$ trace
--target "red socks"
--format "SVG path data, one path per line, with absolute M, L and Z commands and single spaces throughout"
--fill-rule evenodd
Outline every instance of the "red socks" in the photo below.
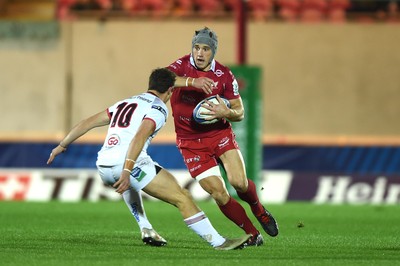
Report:
M 254 226 L 248 217 L 244 209 L 236 200 L 231 197 L 229 201 L 223 206 L 219 206 L 219 207 L 223 214 L 241 228 L 248 234 L 256 235 L 259 233 L 258 231 Z
M 248 190 L 244 193 L 242 193 L 238 191 L 236 191 L 239 198 L 246 202 L 250 205 L 252 211 L 255 216 L 262 214 L 264 211 L 262 204 L 259 201 L 258 195 L 257 195 L 255 183 L 250 179 L 248 179 Z

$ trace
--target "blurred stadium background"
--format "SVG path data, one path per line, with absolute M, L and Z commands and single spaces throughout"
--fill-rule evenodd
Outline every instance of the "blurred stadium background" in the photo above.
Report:
M 339 204 L 398 204 L 400 200 L 400 125 L 399 121 L 400 63 L 400 17 L 398 1 L 348 0 L 252 0 L 246 1 L 180 0 L 104 0 L 98 1 L 80 0 L 0 0 L 0 104 L 3 118 L 0 128 L 0 201 L 44 201 L 119 200 L 119 195 L 102 185 L 95 168 L 96 155 L 104 136 L 104 129 L 92 132 L 71 147 L 51 167 L 45 166 L 48 155 L 67 130 L 83 118 L 108 106 L 117 100 L 146 90 L 148 73 L 154 68 L 168 65 L 174 60 L 190 51 L 191 38 L 195 29 L 207 26 L 215 30 L 219 38 L 218 60 L 237 69 L 246 97 L 247 120 L 236 126 L 250 175 L 258 183 L 262 200 L 269 203 L 296 201 Z M 197 200 L 208 198 L 189 177 L 174 143 L 173 120 L 169 121 L 154 141 L 150 153 L 157 161 L 177 175 L 182 185 L 190 189 Z M 255 70 L 255 77 L 246 74 L 247 69 Z

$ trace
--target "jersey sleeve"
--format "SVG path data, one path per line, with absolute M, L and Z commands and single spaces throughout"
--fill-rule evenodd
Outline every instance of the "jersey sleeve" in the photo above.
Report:
M 172 63 L 167 67 L 170 71 L 174 72 L 177 76 L 184 76 L 185 74 L 185 65 L 186 59 L 184 59 L 188 56 L 185 56 L 178 59 Z
M 107 110 L 106 110 L 110 119 L 111 119 L 116 109 L 121 102 L 120 100 L 119 102 L 115 103 L 115 104 L 107 108 Z
M 155 131 L 157 131 L 161 129 L 165 124 L 167 119 L 168 113 L 168 111 L 162 106 L 157 104 L 153 104 L 151 107 L 150 111 L 145 115 L 143 119 L 148 119 L 152 120 L 155 124 Z
M 237 81 L 233 73 L 229 70 L 228 70 L 229 72 L 227 76 L 226 77 L 224 94 L 225 98 L 230 99 L 236 99 L 240 98 L 239 90 L 239 86 Z

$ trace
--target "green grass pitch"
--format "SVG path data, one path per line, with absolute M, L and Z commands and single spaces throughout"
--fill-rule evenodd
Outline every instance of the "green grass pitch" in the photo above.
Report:
M 142 244 L 138 227 L 122 201 L 118 202 L 42 203 L 0 202 L 0 265 L 7 265 L 195 265 L 217 266 L 222 265 L 393 265 L 400 265 L 400 206 L 384 206 L 316 205 L 308 203 L 291 203 L 267 206 L 279 222 L 280 232 L 278 237 L 272 238 L 263 233 L 265 242 L 263 246 L 230 251 L 216 251 L 186 227 L 177 209 L 165 203 L 145 201 L 147 213 L 155 228 L 168 242 L 167 247 L 150 247 Z M 212 201 L 199 203 L 219 232 L 225 236 L 234 237 L 244 233 L 223 216 Z M 246 211 L 259 229 L 261 228 L 246 206 Z

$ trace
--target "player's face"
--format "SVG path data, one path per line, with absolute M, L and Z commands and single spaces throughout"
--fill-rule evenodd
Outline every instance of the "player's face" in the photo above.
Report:
M 204 44 L 198 44 L 196 43 L 193 48 L 192 52 L 193 58 L 198 69 L 205 71 L 207 71 L 210 69 L 211 65 L 212 50 L 211 49 L 208 45 Z

